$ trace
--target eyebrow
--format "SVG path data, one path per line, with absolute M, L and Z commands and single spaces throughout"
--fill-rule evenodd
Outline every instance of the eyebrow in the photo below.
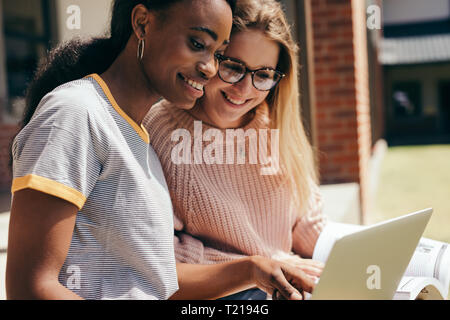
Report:
M 201 27 L 202 26 L 198 27 L 193 27 L 189 29 L 193 30 L 207 33 L 209 35 L 213 38 L 214 41 L 217 41 L 218 37 L 216 33 L 210 29 L 205 27 Z M 228 43 L 229 45 L 230 40 L 226 39 L 228 40 L 224 40 L 223 44 L 227 45 Z
M 225 58 L 230 60 L 241 64 L 247 68 L 248 70 L 253 71 L 265 69 L 277 70 L 275 66 L 275 68 L 268 66 L 261 66 L 257 68 L 252 69 L 243 61 L 239 59 L 227 56 L 224 56 Z

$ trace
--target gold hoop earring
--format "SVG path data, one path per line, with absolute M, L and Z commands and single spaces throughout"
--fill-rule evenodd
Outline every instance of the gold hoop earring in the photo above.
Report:
M 142 60 L 144 55 L 145 41 L 144 39 L 140 39 L 138 43 L 137 57 L 140 62 Z

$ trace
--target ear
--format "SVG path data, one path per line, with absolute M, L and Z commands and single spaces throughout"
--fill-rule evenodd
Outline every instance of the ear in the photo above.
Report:
M 133 31 L 137 39 L 142 39 L 149 31 L 150 25 L 154 23 L 155 19 L 154 13 L 148 10 L 143 4 L 139 4 L 134 7 L 131 14 L 131 20 Z

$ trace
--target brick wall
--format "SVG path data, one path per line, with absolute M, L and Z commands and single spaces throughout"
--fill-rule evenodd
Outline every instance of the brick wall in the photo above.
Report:
M 317 146 L 319 150 L 320 171 L 323 184 L 336 183 L 356 182 L 360 184 L 361 194 L 361 208 L 363 215 L 366 211 L 366 204 L 368 165 L 371 149 L 370 102 L 368 72 L 368 60 L 366 30 L 366 14 L 365 1 L 357 0 L 311 0 L 312 29 L 315 81 L 315 115 Z
M 10 144 L 13 137 L 16 133 L 18 129 L 17 125 L 4 124 L 0 123 L 0 192 L 10 191 L 11 181 L 11 177 L 9 165 L 9 156 Z

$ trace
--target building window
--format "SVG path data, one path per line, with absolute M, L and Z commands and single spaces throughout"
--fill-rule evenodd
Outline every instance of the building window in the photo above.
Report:
M 408 82 L 398 82 L 393 85 L 392 95 L 394 111 L 395 118 L 406 118 L 420 116 L 422 113 L 422 87 L 420 82 L 416 81 L 410 81 Z
M 3 1 L 3 23 L 6 70 L 7 99 L 6 110 L 7 116 L 17 119 L 21 117 L 25 104 L 24 98 L 26 90 L 40 59 L 45 56 L 49 48 L 51 37 L 50 33 L 49 6 L 48 0 L 15 0 L 13 1 Z

